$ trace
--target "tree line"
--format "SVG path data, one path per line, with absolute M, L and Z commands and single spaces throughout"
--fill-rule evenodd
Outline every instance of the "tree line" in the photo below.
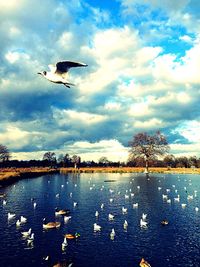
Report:
M 8 148 L 4 145 L 0 144 L 0 168 L 11 167 L 49 167 L 53 168 L 62 167 L 73 167 L 77 168 L 82 167 L 145 167 L 146 172 L 148 173 L 148 167 L 150 166 L 154 167 L 189 168 L 200 168 L 200 159 L 195 156 L 186 157 L 186 156 L 175 157 L 174 155 L 168 153 L 170 149 L 166 137 L 158 131 L 154 132 L 156 133 L 149 134 L 145 132 L 139 133 L 133 136 L 132 140 L 129 141 L 129 157 L 127 162 L 115 162 L 111 161 L 105 156 L 101 157 L 97 162 L 93 161 L 81 161 L 81 157 L 75 154 L 71 156 L 67 153 L 65 155 L 61 154 L 57 156 L 53 151 L 45 152 L 41 160 L 11 160 L 11 153 Z

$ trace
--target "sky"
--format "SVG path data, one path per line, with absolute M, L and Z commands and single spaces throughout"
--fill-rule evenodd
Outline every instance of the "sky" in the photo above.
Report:
M 200 105 L 200 0 L 101 0 L 42 0 L 0 0 L 0 144 L 6 145 L 10 151 L 13 159 L 25 160 L 34 159 L 41 159 L 46 151 L 55 152 L 57 156 L 61 154 L 80 155 L 82 160 L 97 160 L 104 155 L 111 161 L 126 161 L 128 157 L 128 143 L 134 135 L 140 132 L 152 133 L 159 130 L 166 136 L 171 148 L 170 152 L 176 156 L 184 155 L 200 157 Z M 71 69 L 69 80 L 76 85 L 69 89 L 62 85 L 49 82 L 37 73 L 48 69 L 48 65 L 65 60 L 69 60 L 86 63 L 88 67 Z

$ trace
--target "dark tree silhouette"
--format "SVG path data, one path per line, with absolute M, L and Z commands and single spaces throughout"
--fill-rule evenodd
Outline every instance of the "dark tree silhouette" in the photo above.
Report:
M 149 161 L 154 159 L 159 156 L 163 156 L 165 154 L 169 151 L 169 148 L 168 143 L 164 135 L 158 131 L 151 135 L 144 132 L 136 134 L 133 138 L 129 143 L 130 149 L 129 154 L 129 158 L 134 157 L 132 158 L 139 157 L 144 158 L 145 162 L 145 173 L 148 173 L 149 163 Z
M 0 162 L 4 162 L 8 161 L 11 157 L 10 153 L 7 147 L 1 144 L 0 145 Z

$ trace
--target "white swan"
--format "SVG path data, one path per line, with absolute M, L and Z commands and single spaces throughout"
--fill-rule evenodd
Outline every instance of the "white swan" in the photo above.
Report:
M 104 208 L 104 204 L 102 202 L 101 207 L 102 210 Z
M 95 233 L 97 231 L 101 231 L 101 226 L 95 223 L 93 224 L 94 228 Z

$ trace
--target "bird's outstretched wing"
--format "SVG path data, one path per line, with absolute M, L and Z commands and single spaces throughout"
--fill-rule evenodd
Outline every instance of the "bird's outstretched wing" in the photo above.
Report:
M 60 74 L 68 72 L 69 69 L 73 67 L 84 67 L 88 66 L 87 64 L 75 62 L 69 61 L 61 61 L 63 62 L 58 62 L 56 65 L 56 73 L 59 73 Z

